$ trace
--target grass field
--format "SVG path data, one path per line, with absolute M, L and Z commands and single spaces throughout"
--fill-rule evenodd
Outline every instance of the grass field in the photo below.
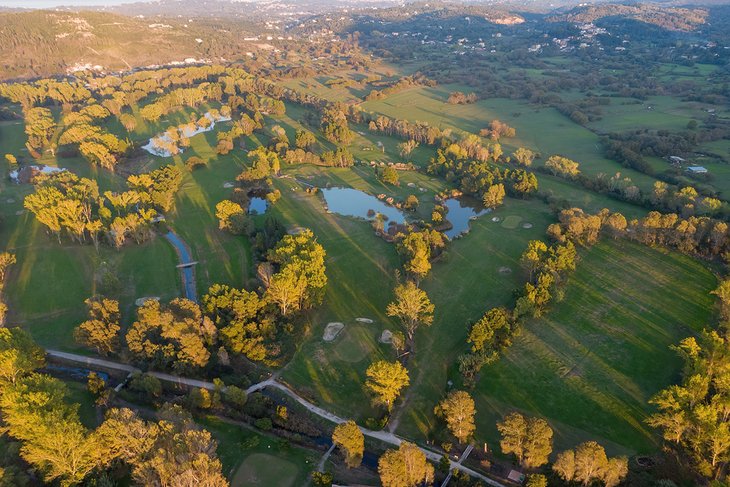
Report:
M 669 346 L 709 325 L 713 311 L 713 298 L 707 293 L 715 287 L 715 276 L 701 264 L 675 253 L 666 253 L 628 242 L 605 241 L 583 253 L 576 273 L 572 276 L 563 301 L 555 304 L 547 315 L 526 325 L 520 337 L 499 362 L 484 369 L 475 392 L 478 412 L 478 435 L 494 445 L 498 437 L 494 424 L 502 415 L 514 409 L 547 418 L 556 431 L 556 446 L 562 449 L 588 439 L 597 439 L 615 452 L 651 452 L 657 448 L 657 439 L 643 422 L 649 409 L 647 401 L 658 390 L 678 380 L 681 362 Z M 402 433 L 416 433 L 417 428 L 432 424 L 426 415 L 411 418 Z M 460 295 L 452 301 L 461 303 L 473 301 Z M 430 412 L 428 403 L 416 408 L 423 413 Z M 421 357 L 417 365 L 428 360 Z
M 214 417 L 198 418 L 198 423 L 212 434 L 218 443 L 218 455 L 223 465 L 223 472 L 231 482 L 232 487 L 285 487 L 306 485 L 310 473 L 321 455 L 318 451 L 309 450 L 289 445 L 274 437 L 262 434 L 251 429 L 225 423 Z

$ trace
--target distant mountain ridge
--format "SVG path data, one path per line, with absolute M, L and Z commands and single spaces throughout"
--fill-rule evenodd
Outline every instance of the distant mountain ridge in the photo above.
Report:
M 668 30 L 681 31 L 692 31 L 698 26 L 706 23 L 708 16 L 708 10 L 700 8 L 685 8 L 662 6 L 650 3 L 631 5 L 610 3 L 612 4 L 599 4 L 579 7 L 572 9 L 566 13 L 549 17 L 547 21 L 564 21 L 576 23 L 591 23 L 597 20 L 609 17 L 619 17 L 643 22 L 661 27 Z

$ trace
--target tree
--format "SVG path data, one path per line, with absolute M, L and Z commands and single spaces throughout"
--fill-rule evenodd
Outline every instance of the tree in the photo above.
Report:
M 548 482 L 547 477 L 541 474 L 529 474 L 526 479 L 525 487 L 548 487 Z
M 608 487 L 614 487 L 619 484 L 628 472 L 628 462 L 625 457 L 607 458 L 604 448 L 594 441 L 589 441 L 579 445 L 575 450 L 570 450 L 559 453 L 553 467 L 554 471 L 567 482 L 575 481 L 587 486 L 596 481 L 601 481 Z
M 77 342 L 82 345 L 96 350 L 99 354 L 106 356 L 117 352 L 119 348 L 120 314 L 118 301 L 98 296 L 99 297 L 90 298 L 85 301 L 88 310 L 89 320 L 82 323 L 74 330 L 74 337 Z
M 529 280 L 532 281 L 535 271 L 538 270 L 542 262 L 544 256 L 548 249 L 546 244 L 542 241 L 538 240 L 530 240 L 526 249 L 523 253 L 520 259 L 521 264 L 529 274 Z
M 404 208 L 414 211 L 418 208 L 419 202 L 418 197 L 412 194 L 406 198 L 406 199 L 404 203 Z
M 375 394 L 377 403 L 383 404 L 390 411 L 401 390 L 409 385 L 409 377 L 407 369 L 398 362 L 389 362 L 381 360 L 370 365 L 366 371 L 367 380 L 365 384 L 368 389 Z
M 578 163 L 562 156 L 553 155 L 546 161 L 545 166 L 548 169 L 555 175 L 572 178 L 576 176 L 580 173 Z
M 135 361 L 162 368 L 172 367 L 176 372 L 183 373 L 194 371 L 206 365 L 210 357 L 210 353 L 207 348 L 213 341 L 216 331 L 215 327 L 209 318 L 203 316 L 198 305 L 190 300 L 178 298 L 166 305 L 154 300 L 149 300 L 138 309 L 138 319 L 132 325 L 126 335 L 126 339 L 129 350 Z
M 536 156 L 534 152 L 526 148 L 518 148 L 513 154 L 513 158 L 519 165 L 527 167 L 531 166 Z
M 18 328 L 8 328 L 0 327 L 0 380 L 14 383 L 20 377 L 40 368 L 45 365 L 45 352 L 41 347 L 37 346 L 31 337 L 25 330 Z
M 380 178 L 383 183 L 392 185 L 397 186 L 399 185 L 399 177 L 398 173 L 396 169 L 390 166 L 386 166 L 381 173 Z
M 336 426 L 333 433 L 332 438 L 333 443 L 341 450 L 345 457 L 345 462 L 349 468 L 355 468 L 360 465 L 364 452 L 364 435 L 354 421 L 350 420 Z
M 547 463 L 549 455 L 552 451 L 552 442 L 553 432 L 549 425 L 541 418 L 527 418 L 516 412 L 507 415 L 502 422 L 497 423 L 497 428 L 501 435 L 500 445 L 504 454 L 514 454 L 521 465 L 528 468 L 535 468 Z
M 398 144 L 399 153 L 403 157 L 408 157 L 416 147 L 420 144 L 415 140 L 409 139 L 408 141 Z
M 475 429 L 474 417 L 476 412 L 474 401 L 470 395 L 464 391 L 452 391 L 448 396 L 439 403 L 435 409 L 435 414 L 444 418 L 451 433 L 462 443 L 466 442 L 473 433 Z
M 710 293 L 717 297 L 719 301 L 722 314 L 725 317 L 730 317 L 730 279 L 726 279 L 721 281 L 718 287 Z
M 268 256 L 270 262 L 277 265 L 279 270 L 271 279 L 264 297 L 269 300 L 279 305 L 283 315 L 287 315 L 291 309 L 296 310 L 306 309 L 322 303 L 327 283 L 325 261 L 326 253 L 323 247 L 319 243 L 311 230 L 307 229 L 295 235 L 285 235 L 274 248 L 269 251 Z
M 425 291 L 419 289 L 413 281 L 408 281 L 404 284 L 400 284 L 396 286 L 395 291 L 396 300 L 388 304 L 386 310 L 387 316 L 396 317 L 400 319 L 404 327 L 409 340 L 413 339 L 416 329 L 421 325 L 430 326 L 433 321 L 433 314 L 435 307 L 429 299 Z
M 245 210 L 238 203 L 228 200 L 224 200 L 216 204 L 216 216 L 219 221 L 219 229 L 228 231 L 235 235 L 239 235 L 245 232 L 248 226 L 248 219 Z
M 302 149 L 307 150 L 311 150 L 316 143 L 316 139 L 314 135 L 310 132 L 305 130 L 296 130 L 295 135 L 295 143 L 296 147 Z
M 485 207 L 493 209 L 496 208 L 502 204 L 506 194 L 504 185 L 500 183 L 501 184 L 495 184 L 490 186 L 484 194 L 483 199 L 483 203 Z
M 200 430 L 193 421 L 191 416 L 179 407 L 169 405 L 162 408 L 159 421 L 155 423 L 148 423 L 140 419 L 130 410 L 110 410 L 106 420 L 99 428 L 99 434 L 106 445 L 118 452 L 119 457 L 132 466 L 132 479 L 136 484 L 141 485 L 180 487 L 194 485 L 204 487 L 228 487 L 228 482 L 222 473 L 222 465 L 216 454 L 217 445 L 208 431 Z
M 398 450 L 387 450 L 380 458 L 378 464 L 378 470 L 383 487 L 415 487 L 424 483 L 432 482 L 434 477 L 434 467 L 428 462 L 424 453 L 414 444 L 407 442 L 402 442 Z
M 503 308 L 493 308 L 486 313 L 483 317 L 472 326 L 466 342 L 472 344 L 471 352 L 483 352 L 496 351 L 510 344 L 510 336 L 512 327 L 509 310 Z
M 593 480 L 601 478 L 608 465 L 608 460 L 606 456 L 605 451 L 599 444 L 593 441 L 589 441 L 581 444 L 575 449 L 575 480 L 588 486 Z

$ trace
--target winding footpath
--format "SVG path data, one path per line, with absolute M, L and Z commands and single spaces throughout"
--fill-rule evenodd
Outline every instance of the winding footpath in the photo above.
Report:
M 269 388 L 277 389 L 299 403 L 311 413 L 336 424 L 343 423 L 347 420 L 308 401 L 287 386 L 279 382 L 274 378 L 270 378 L 250 386 L 246 392 L 249 394 Z M 121 371 L 129 374 L 142 371 L 130 365 L 107 360 L 47 349 L 48 356 L 65 362 L 84 365 L 90 368 L 101 368 L 109 370 Z M 162 381 L 179 385 L 214 390 L 216 386 L 210 382 L 151 371 L 146 373 L 157 378 Z M 406 440 L 388 431 L 377 431 L 359 427 L 364 435 L 394 446 L 398 446 Z M 450 460 L 451 469 L 457 469 L 483 481 L 488 485 L 495 487 L 505 487 L 504 485 L 469 468 L 461 465 L 461 461 Z M 443 454 L 418 446 L 429 460 L 438 463 L 441 459 Z M 467 457 L 463 454 L 462 459 Z

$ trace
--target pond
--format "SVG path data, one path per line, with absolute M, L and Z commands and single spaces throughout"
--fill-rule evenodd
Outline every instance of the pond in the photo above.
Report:
M 444 201 L 444 205 L 448 210 L 446 217 L 452 225 L 452 228 L 444 232 L 450 240 L 469 232 L 469 221 L 492 211 L 481 207 L 477 199 L 466 197 L 459 198 L 450 198 Z
M 153 155 L 160 157 L 170 157 L 183 152 L 183 148 L 178 146 L 177 142 L 173 141 L 165 132 L 155 137 L 151 138 L 147 144 L 141 147 L 142 149 Z M 231 121 L 231 117 L 223 116 L 219 114 L 214 114 L 210 112 L 206 112 L 203 116 L 211 122 L 208 126 L 199 125 L 196 123 L 190 123 L 174 128 L 178 133 L 179 136 L 189 138 L 202 133 L 214 130 L 216 123 Z
M 374 219 L 374 216 L 367 215 L 371 209 L 375 214 L 379 213 L 387 217 L 388 221 L 392 221 L 398 224 L 405 224 L 405 218 L 402 212 L 394 207 L 388 205 L 374 196 L 364 192 L 351 188 L 321 188 L 328 210 L 341 215 L 357 217 L 369 220 Z
M 268 204 L 266 198 L 256 197 L 252 197 L 250 200 L 248 211 L 249 214 L 256 215 L 264 214 L 268 208 Z

